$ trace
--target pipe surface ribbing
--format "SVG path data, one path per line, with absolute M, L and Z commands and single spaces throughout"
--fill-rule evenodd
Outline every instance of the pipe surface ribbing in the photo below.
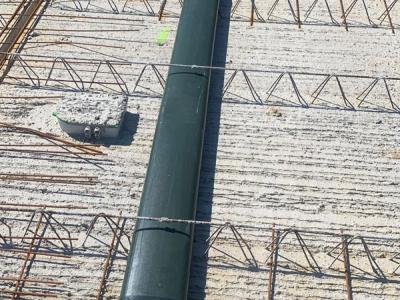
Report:
M 176 219 L 195 219 L 197 203 L 198 189 L 210 79 L 210 69 L 170 66 L 164 94 L 161 106 L 139 210 L 139 216 L 154 217 L 164 217 Z M 136 225 L 120 299 L 138 300 L 153 299 L 165 300 L 170 299 L 187 299 L 194 226 L 192 224 L 178 223 L 164 223 L 146 220 L 139 220 Z M 211 66 L 219 4 L 219 0 L 185 0 L 182 10 L 172 55 L 171 64 Z

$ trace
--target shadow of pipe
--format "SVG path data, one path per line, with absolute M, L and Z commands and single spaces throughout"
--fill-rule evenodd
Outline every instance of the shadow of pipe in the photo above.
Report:
M 212 203 L 217 154 L 221 108 L 225 73 L 223 70 L 213 70 L 211 77 L 210 90 L 203 153 L 199 189 L 197 213 L 196 220 L 210 221 L 212 213 Z M 207 247 L 207 240 L 210 234 L 210 225 L 196 225 L 195 231 L 191 267 L 188 299 L 205 299 L 205 293 L 208 263 L 208 258 L 204 254 Z M 213 66 L 218 67 L 225 67 L 227 51 L 230 21 L 230 13 L 232 5 L 231 0 L 221 0 L 220 4 L 214 49 Z

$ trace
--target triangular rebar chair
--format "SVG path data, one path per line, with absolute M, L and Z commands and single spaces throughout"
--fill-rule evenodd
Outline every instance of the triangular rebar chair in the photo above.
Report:
M 162 17 L 163 17 L 165 8 L 167 3 L 167 0 L 162 0 L 162 1 L 159 8 L 157 15 L 158 16 L 158 20 L 161 21 Z M 180 6 L 181 9 L 183 6 L 183 0 L 178 0 L 178 2 Z
M 397 112 L 400 112 L 400 108 L 399 107 L 393 100 L 386 78 L 375 78 L 368 86 L 366 89 L 364 89 L 356 99 L 360 101 L 358 104 L 358 107 L 361 107 L 361 105 L 366 99 L 373 89 L 375 88 L 379 81 L 383 81 L 387 95 L 391 105 L 392 109 Z
M 291 73 L 289 72 L 282 72 L 267 91 L 267 96 L 268 94 L 266 101 L 267 102 L 281 81 L 281 80 L 286 74 L 289 78 L 293 89 L 294 89 L 297 99 L 301 106 L 301 107 L 308 108 L 308 104 L 301 94 L 295 81 Z
M 318 264 L 301 235 L 299 230 L 293 229 L 287 229 L 283 230 L 283 234 L 280 235 L 280 230 L 276 229 L 277 234 L 270 244 L 265 248 L 269 249 L 267 250 L 272 249 L 271 253 L 270 253 L 263 264 L 267 264 L 270 259 L 273 255 L 278 255 L 279 247 L 285 239 L 290 233 L 294 234 L 302 250 L 304 257 L 305 257 L 309 267 L 314 273 L 321 273 L 321 269 Z M 293 263 L 298 266 L 305 270 L 309 271 L 308 268 L 301 265 L 296 262 Z
M 227 222 L 216 229 L 210 236 L 206 241 L 208 245 L 204 253 L 205 256 L 207 256 L 210 249 L 212 248 L 221 253 L 229 256 L 239 262 L 243 263 L 241 260 L 231 256 L 226 253 L 218 248 L 214 247 L 214 244 L 219 237 L 222 231 L 226 229 L 229 229 L 233 235 L 235 240 L 239 247 L 244 257 L 250 268 L 254 269 L 258 269 L 258 264 L 255 258 L 249 245 L 236 228 L 231 223 Z M 247 249 L 248 254 L 245 253 Z
M 255 3 L 255 0 L 250 0 L 251 4 L 251 18 L 250 16 L 251 25 L 252 25 L 254 21 L 261 22 L 265 22 L 265 20 L 262 16 L 257 7 Z M 236 0 L 236 1 L 232 7 L 231 12 L 231 18 L 235 18 L 234 17 L 237 12 L 237 10 L 242 0 Z M 254 17 L 255 15 L 255 19 Z
M 8 233 L 8 237 L 5 235 L 0 234 L 0 238 L 4 241 L 5 244 L 7 244 L 7 237 L 10 241 L 10 244 L 12 244 L 12 233 L 11 226 L 7 224 L 5 220 L 3 219 L 5 218 L 0 218 L 0 223 L 4 225 L 8 230 L 7 229 Z
M 151 64 L 146 64 L 142 69 L 135 83 L 134 90 L 133 88 L 132 94 L 134 94 L 135 93 L 138 86 L 146 70 L 150 67 L 153 72 L 154 76 L 155 74 L 158 81 L 158 82 L 162 88 L 163 92 L 165 88 L 166 81 L 156 66 L 157 65 Z
M 389 259 L 393 262 L 399 265 L 394 269 L 395 270 L 391 273 L 394 274 L 398 274 L 396 273 L 397 271 L 400 267 L 400 261 L 397 260 L 400 260 L 400 252 L 398 253 L 397 253 L 392 257 Z
M 0 16 L 0 24 L 2 27 L 6 26 L 6 22 L 7 23 L 3 16 L 1 14 Z
M 307 22 L 307 20 L 310 16 L 316 6 L 320 0 L 314 0 L 312 4 L 310 5 L 305 14 L 303 19 L 303 23 Z M 339 22 L 334 18 L 332 12 L 328 3 L 327 0 L 323 0 L 328 11 L 329 16 L 332 24 L 339 26 L 340 26 Z
M 15 55 L 13 58 L 14 60 L 18 62 L 23 69 L 24 71 L 27 75 L 30 81 L 34 87 L 39 88 L 40 88 L 40 78 L 39 76 L 27 62 L 19 55 Z
M 368 245 L 364 238 L 360 236 L 354 236 L 352 237 L 347 235 L 343 235 L 343 240 L 347 243 L 347 247 L 348 247 L 357 240 L 359 240 L 363 246 L 364 252 L 366 253 L 368 261 L 372 270 L 374 274 L 366 271 L 349 263 L 349 266 L 371 276 L 383 281 L 387 280 L 382 270 L 376 261 L 375 257 L 374 257 L 369 249 Z M 334 259 L 328 268 L 331 269 L 333 265 L 336 261 L 344 262 L 339 257 L 343 254 L 344 248 L 342 248 L 340 252 L 335 257 L 332 253 L 341 246 L 343 245 L 343 241 L 341 241 L 326 254 Z
M 100 218 L 104 219 L 115 236 L 118 236 L 118 231 L 120 232 L 122 236 L 124 236 L 128 239 L 129 245 L 131 242 L 131 238 L 129 234 L 125 231 L 124 227 L 125 219 L 122 224 L 123 225 L 120 225 L 111 217 L 103 213 L 98 213 L 92 220 L 86 232 L 85 238 L 81 245 L 83 247 L 85 247 L 86 242 L 94 228 L 95 224 L 97 223 Z M 127 255 L 129 252 L 129 248 L 125 247 L 122 243 L 120 238 L 117 238 L 117 245 L 119 244 L 125 252 Z
M 363 5 L 364 10 L 366 14 L 368 21 L 371 26 L 376 27 L 377 25 L 371 20 L 367 5 L 366 6 L 365 0 L 361 0 Z M 349 5 L 345 11 L 345 15 L 346 19 L 347 19 L 349 15 L 359 0 L 353 0 Z
M 33 223 L 36 216 L 39 215 L 40 220 L 44 218 L 47 221 L 41 224 L 44 226 L 42 234 L 43 235 L 47 228 L 49 227 L 56 236 L 63 246 L 65 251 L 71 252 L 73 249 L 71 234 L 69 230 L 63 225 L 53 217 L 51 212 L 48 212 L 42 209 L 38 209 L 32 213 L 32 214 L 27 227 L 22 237 L 21 242 L 24 242 L 26 237 L 29 232 L 34 233 L 30 228 Z M 60 227 L 67 235 L 68 237 L 67 239 L 69 243 L 65 243 L 64 239 L 61 237 L 56 228 L 56 226 Z M 56 247 L 60 247 L 42 235 L 39 239 L 44 241 Z
M 386 1 L 386 6 L 384 10 L 378 18 L 379 22 L 380 20 L 380 25 L 382 25 L 382 24 L 388 16 L 390 16 L 389 14 L 397 3 L 399 1 L 397 0 L 393 0 L 388 6 Z
M 274 18 L 273 14 L 276 8 L 279 3 L 280 0 L 275 0 L 268 12 L 267 15 L 267 20 L 273 21 L 271 19 L 273 16 Z M 289 9 L 294 20 L 294 23 L 299 23 L 300 17 L 299 15 L 298 17 L 294 10 L 293 6 L 290 0 L 287 0 L 287 1 L 289 8 Z
M 148 0 L 141 0 L 141 3 L 142 1 L 147 11 L 149 16 L 156 16 L 156 13 L 155 13 L 153 8 L 149 2 Z M 127 5 L 129 1 L 133 1 L 131 0 L 126 0 L 122 8 L 122 12 L 125 12 L 126 5 Z
M 328 83 L 332 78 L 334 78 L 339 88 L 341 97 L 342 97 L 345 107 L 351 109 L 351 110 L 355 110 L 354 106 L 352 104 L 347 98 L 346 96 L 340 80 L 338 76 L 336 75 L 327 75 L 323 81 L 320 84 L 313 92 L 311 95 L 313 99 L 310 104 L 314 104 L 314 103 L 317 99 Z
M 64 83 L 65 82 L 73 82 L 78 90 L 82 92 L 85 91 L 85 87 L 82 79 L 75 70 L 69 63 L 66 59 L 61 57 L 58 57 L 54 59 L 54 60 L 51 68 L 45 83 L 45 86 L 47 86 L 49 82 L 49 81 L 53 81 L 58 82 L 67 87 L 72 88 Z M 54 70 L 57 63 L 62 64 L 62 65 L 68 73 L 71 79 L 70 81 L 64 80 L 53 79 L 52 76 Z
M 107 0 L 108 3 L 111 10 L 111 12 L 116 13 L 114 14 L 118 14 L 120 13 L 116 4 L 113 0 Z M 88 2 L 84 10 L 85 12 L 89 11 L 89 6 L 92 5 L 92 0 L 88 0 Z
M 118 93 L 120 92 L 124 95 L 129 95 L 129 90 L 126 83 L 123 79 L 119 73 L 115 68 L 110 61 L 106 60 L 107 61 L 102 61 L 100 62 L 92 79 L 88 88 L 89 89 L 91 88 L 93 84 L 98 84 L 106 88 Z M 98 74 L 100 69 L 103 65 L 107 67 L 111 73 L 115 81 L 115 84 L 117 84 L 120 90 L 120 91 L 111 88 L 106 86 L 107 84 L 108 83 L 95 82 L 95 80 Z
M 224 87 L 222 97 L 223 98 L 228 91 L 237 75 L 241 73 L 243 76 L 245 80 L 247 86 L 250 92 L 255 103 L 259 104 L 263 104 L 263 103 L 253 84 L 245 70 L 235 70 L 232 74 L 228 79 L 227 82 Z

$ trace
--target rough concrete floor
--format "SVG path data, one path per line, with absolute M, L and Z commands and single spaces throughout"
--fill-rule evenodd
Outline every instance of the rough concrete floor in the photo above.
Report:
M 400 289 L 399 275 L 392 274 L 398 265 L 390 259 L 399 251 L 400 232 L 398 211 L 399 173 L 399 141 L 398 114 L 394 112 L 382 80 L 378 82 L 361 107 L 354 110 L 349 109 L 350 104 L 357 108 L 357 98 L 374 78 L 338 77 L 348 102 L 344 101 L 335 76 L 309 108 L 301 107 L 292 82 L 286 73 L 268 100 L 268 89 L 282 72 L 295 72 L 293 80 L 305 102 L 311 105 L 313 92 L 328 75 L 342 74 L 393 78 L 387 82 L 393 101 L 398 104 L 398 36 L 391 33 L 386 22 L 378 28 L 369 27 L 362 1 L 358 2 L 348 16 L 349 30 L 329 25 L 330 19 L 322 0 L 310 15 L 315 22 L 297 29 L 286 2 L 280 2 L 274 12 L 276 23 L 257 23 L 252 27 L 248 24 L 249 5 L 244 2 L 239 6 L 234 20 L 229 21 L 229 1 L 223 1 L 216 43 L 215 65 L 227 67 L 276 71 L 276 73 L 245 72 L 258 95 L 254 100 L 242 72 L 237 75 L 221 101 L 220 97 L 223 85 L 233 72 L 215 72 L 212 85 L 199 198 L 198 219 L 216 223 L 231 222 L 251 248 L 255 263 L 247 263 L 231 231 L 225 229 L 208 254 L 208 258 L 204 256 L 205 240 L 219 226 L 197 226 L 190 290 L 190 299 L 268 299 L 268 284 L 270 273 L 268 261 L 273 223 L 281 237 L 287 228 L 297 228 L 320 270 L 311 270 L 294 233 L 289 233 L 281 244 L 273 273 L 274 299 L 347 299 L 342 262 L 337 261 L 330 267 L 333 258 L 328 256 L 329 251 L 341 242 L 340 232 L 362 237 L 383 274 L 379 277 L 373 272 L 361 239 L 356 239 L 349 247 L 354 299 L 397 299 Z M 178 19 L 173 15 L 158 22 L 156 17 L 147 15 L 142 3 L 128 2 L 125 13 L 111 14 L 108 1 L 93 1 L 87 12 L 77 12 L 72 1 L 56 1 L 46 10 L 22 52 L 22 58 L 32 67 L 26 73 L 21 62 L 16 62 L 4 84 L 0 85 L 0 120 L 64 136 L 51 115 L 59 98 L 69 94 L 123 92 L 125 87 L 129 90 L 128 115 L 121 138 L 100 147 L 108 155 L 84 158 L 66 154 L 23 153 L 1 150 L 0 165 L 1 173 L 83 175 L 99 177 L 95 186 L 9 181 L 2 181 L 0 186 L 1 202 L 21 209 L 23 205 L 47 205 L 84 206 L 88 208 L 54 208 L 54 217 L 69 229 L 73 238 L 73 253 L 63 251 L 59 241 L 42 247 L 70 255 L 71 259 L 52 259 L 36 257 L 29 276 L 61 280 L 64 284 L 52 286 L 27 282 L 22 291 L 33 291 L 32 286 L 41 286 L 38 291 L 58 292 L 61 298 L 90 299 L 96 297 L 112 234 L 104 219 L 98 223 L 85 248 L 81 245 L 94 214 L 105 213 L 114 215 L 135 216 L 141 193 L 162 91 L 157 79 L 149 67 L 135 92 L 135 83 L 144 65 L 126 62 L 168 63 Z M 127 256 L 120 248 L 112 267 L 104 297 L 108 299 L 118 298 Z M 0 267 L 1 277 L 18 277 L 24 257 L 7 251 L 11 243 L 0 240 L 2 252 Z M 32 212 L 3 210 L 4 220 L 15 236 L 22 236 Z M 44 143 L 39 138 L 1 130 L 1 145 Z M 375 24 L 384 8 L 380 1 L 366 1 L 369 13 Z M 170 31 L 167 44 L 161 47 L 155 43 L 158 34 L 166 25 Z M 333 18 L 340 20 L 340 1 L 329 1 Z M 256 4 L 264 20 L 274 1 Z M 108 64 L 99 62 L 109 60 L 125 84 L 117 83 Z M 178 1 L 169 1 L 167 9 L 169 13 L 179 13 Z M 302 19 L 312 1 L 299 2 Z M 400 12 L 395 7 L 391 14 L 394 23 L 400 16 Z M 134 221 L 127 219 L 126 230 L 131 232 Z M 14 289 L 12 281 L 0 286 L 8 290 Z M 120 13 L 125 1 L 115 1 Z M 150 1 L 157 12 L 159 1 Z M 167 68 L 159 67 L 161 74 L 165 75 Z M 8 229 L 0 224 L 1 235 Z M 14 97 L 33 96 L 38 98 L 23 99 Z M 68 65 L 76 72 L 71 75 Z M 344 1 L 347 8 L 352 1 Z

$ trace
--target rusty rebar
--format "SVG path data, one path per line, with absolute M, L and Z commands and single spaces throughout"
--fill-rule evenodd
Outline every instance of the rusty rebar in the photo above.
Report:
M 0 148 L 0 151 L 3 152 L 15 152 L 19 153 L 38 154 L 48 154 L 61 155 L 59 154 L 66 155 L 87 155 L 94 156 L 101 155 L 103 154 L 92 153 L 94 154 L 89 154 L 85 152 L 67 151 L 54 151 L 46 150 L 26 149 L 10 148 L 6 147 L 8 148 Z
M 0 206 L 0 210 L 8 210 L 8 208 L 2 208 L 1 206 L 11 206 L 11 211 L 15 209 L 17 207 L 26 207 L 34 209 L 35 212 L 37 209 L 38 208 L 44 208 L 42 207 L 51 208 L 70 209 L 87 209 L 90 207 L 86 206 L 64 205 L 54 205 L 45 203 L 43 204 L 35 204 L 15 203 L 8 203 L 0 202 Z
M 114 249 L 115 240 L 117 239 L 119 226 L 121 219 L 122 212 L 120 212 L 120 214 L 116 223 L 116 227 L 115 232 L 113 229 L 113 235 L 111 243 L 109 247 L 109 249 L 106 260 L 104 264 L 103 271 L 101 277 L 100 283 L 96 299 L 98 300 L 102 299 L 102 296 L 104 291 L 105 285 L 105 281 L 107 274 L 109 270 L 112 253 L 113 253 Z M 122 229 L 120 229 L 121 234 L 122 233 Z M 118 241 L 117 244 L 118 246 Z
M 19 274 L 18 279 L 15 283 L 15 287 L 14 292 L 12 299 L 16 299 L 17 294 L 16 293 L 20 292 L 20 283 L 24 276 L 26 267 L 28 263 L 32 258 L 31 257 L 31 252 L 34 246 L 36 239 L 31 239 L 31 240 L 25 259 L 23 265 Z M 36 237 L 40 228 L 42 221 L 43 218 L 43 214 L 41 214 L 35 228 L 34 235 Z
M 388 8 L 387 1 L 385 0 L 383 0 L 386 12 L 386 16 L 387 15 L 391 30 L 393 34 L 395 33 L 394 28 L 392 21 L 392 19 L 390 15 L 390 12 Z
M 400 264 L 398 260 L 397 262 L 397 259 L 400 258 L 400 252 L 398 253 L 397 253 L 392 257 L 389 259 L 393 262 L 397 264 L 397 267 L 393 270 L 392 274 L 396 275 L 397 270 L 400 268 Z
M 27 181 L 32 182 L 55 183 L 59 183 L 75 185 L 97 185 L 98 176 L 74 176 L 58 175 L 36 174 L 22 174 L 4 173 L 0 173 L 0 180 L 9 181 Z
M 7 224 L 5 220 L 2 218 L 0 218 L 0 224 L 3 224 L 8 230 L 8 236 L 4 236 L 1 234 L 0 233 L 0 238 L 5 242 L 3 243 L 7 243 L 7 237 L 10 241 L 11 244 L 12 242 L 12 238 L 9 237 L 13 235 L 12 234 L 11 226 Z
M 74 147 L 79 150 L 86 152 L 89 154 L 95 153 L 99 154 L 103 154 L 103 152 L 97 149 L 92 149 L 91 145 L 77 144 L 58 137 L 54 134 L 46 133 L 30 128 L 23 127 L 3 122 L 0 122 L 0 127 L 2 127 L 13 130 L 19 132 L 30 134 L 40 137 L 56 145 L 58 145 L 58 144 L 54 142 L 59 142 L 63 144 L 58 146 L 62 147 L 64 145 L 68 145 Z
M 62 99 L 65 97 L 63 96 L 19 96 L 15 95 L 17 96 L 0 96 L 0 99 L 14 99 L 12 100 L 21 99 Z
M 73 257 L 71 256 L 70 256 L 58 253 L 41 251 L 31 251 L 31 254 L 33 254 L 36 256 L 44 256 L 61 258 L 70 259 Z M 20 249 L 4 248 L 0 248 L 0 251 L 11 252 L 23 254 L 27 254 L 28 253 L 27 249 Z
M 59 147 L 59 145 L 49 144 L 45 145 L 47 144 L 0 144 L 0 147 L 23 147 L 21 148 L 30 147 Z M 73 144 L 71 145 L 64 145 L 62 146 L 67 148 L 70 147 L 78 147 L 82 145 L 78 144 Z M 91 145 L 91 147 L 99 147 L 99 145 Z
M 258 268 L 258 264 L 252 251 L 251 248 L 248 243 L 242 236 L 236 228 L 232 225 L 230 225 L 230 228 L 242 252 L 248 263 L 257 269 Z M 251 259 L 247 256 L 241 243 L 242 242 L 249 253 L 251 257 Z
M 250 21 L 250 25 L 253 26 L 254 22 L 255 5 L 255 0 L 251 0 L 251 12 Z
M 347 23 L 346 14 L 344 8 L 343 0 L 339 0 L 340 4 L 340 6 L 342 14 L 343 23 L 345 26 L 346 31 L 348 31 L 348 27 Z
M 95 215 L 90 224 L 86 232 L 86 236 L 82 244 L 82 247 L 84 247 L 86 242 L 90 235 L 95 225 L 99 218 L 103 218 L 106 222 L 114 234 L 116 234 L 117 230 L 120 230 L 125 237 L 127 238 L 129 243 L 130 243 L 130 237 L 126 231 L 122 228 L 120 228 L 118 224 L 114 221 L 112 216 L 107 216 L 107 215 L 103 213 L 98 213 L 100 214 Z M 118 241 L 118 242 L 127 254 L 130 250 L 128 249 L 123 245 L 121 241 Z M 114 230 L 112 223 L 115 225 L 116 229 Z
M 12 295 L 12 299 L 16 299 L 15 296 L 28 296 L 45 297 L 51 297 L 56 298 L 60 295 L 58 294 L 47 292 L 35 292 L 17 291 L 12 291 L 0 289 L 0 296 L 3 292 L 3 294 L 10 294 Z M 35 298 L 38 299 L 40 298 Z
M 305 242 L 300 235 L 299 230 L 290 228 L 292 229 L 285 229 L 283 234 L 270 243 L 267 248 L 272 247 L 272 244 L 276 243 L 276 246 L 274 250 L 276 252 L 278 248 L 289 234 L 292 233 L 294 234 L 301 248 L 305 258 L 306 258 L 308 265 L 311 269 L 312 271 L 316 272 L 320 272 L 320 268 L 317 262 L 311 252 L 308 248 Z M 271 252 L 264 262 L 266 262 L 276 253 L 272 252 Z M 305 270 L 309 270 L 305 267 L 299 264 L 296 264 Z
M 344 267 L 345 275 L 345 280 L 347 299 L 349 300 L 353 300 L 352 289 L 351 275 L 350 262 L 348 248 L 348 243 L 347 238 L 346 236 L 342 236 L 342 250 Z
M 163 0 L 161 3 L 158 15 L 158 20 L 161 21 L 163 14 L 166 4 L 167 0 Z
M 78 240 L 78 238 L 62 237 L 45 237 L 31 236 L 25 237 L 27 236 L 10 236 L 11 238 L 15 239 L 19 239 L 36 240 L 62 240 L 71 241 Z
M 27 278 L 20 280 L 18 278 L 12 277 L 0 277 L 0 281 L 8 281 L 13 282 L 18 280 L 21 281 L 26 282 L 41 283 L 48 284 L 63 285 L 64 283 L 63 281 L 59 281 L 47 279 L 43 279 Z
M 29 1 L 23 0 L 14 12 L 14 13 L 7 23 L 3 28 L 0 33 L 0 37 L 2 40 L 2 44 L 0 44 L 0 64 L 0 71 L 6 63 L 8 56 L 3 52 L 9 52 L 14 50 L 16 44 L 24 38 L 26 31 L 31 29 L 30 26 L 36 14 L 45 1 L 43 0 L 37 0 Z M 1 83 L 7 73 L 10 68 L 10 65 L 5 68 L 4 72 L 0 74 L 0 81 Z M 17 15 L 22 12 L 27 15 L 22 17 L 17 17 Z M 12 63 L 12 60 L 9 61 Z
M 250 247 L 246 240 L 242 236 L 234 226 L 228 222 L 218 227 L 211 235 L 210 235 L 206 241 L 208 245 L 203 255 L 207 255 L 210 249 L 212 248 L 226 255 L 225 252 L 213 246 L 216 241 L 219 237 L 221 233 L 224 229 L 229 228 L 233 235 L 235 240 L 237 243 L 246 261 L 251 267 L 258 268 L 258 264 Z M 244 263 L 242 261 L 234 257 L 231 257 L 240 263 Z M 246 248 L 249 253 L 251 257 L 250 259 L 247 254 L 245 250 Z
M 274 261 L 274 257 L 275 256 L 271 255 L 269 261 L 269 271 L 268 290 L 268 300 L 273 300 L 273 279 Z M 275 251 L 275 242 L 274 244 L 275 238 L 275 225 L 274 223 L 272 227 L 271 246 L 271 253 L 274 253 Z
M 296 6 L 297 20 L 298 28 L 301 28 L 301 24 L 300 9 L 299 0 L 296 0 Z

